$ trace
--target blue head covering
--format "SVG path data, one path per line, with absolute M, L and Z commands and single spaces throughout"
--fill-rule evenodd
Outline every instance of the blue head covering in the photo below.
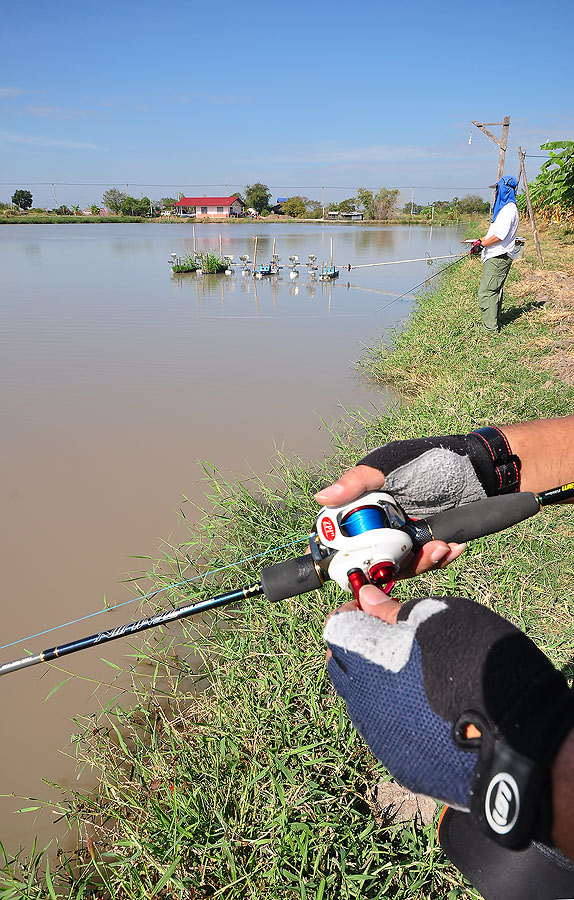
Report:
M 492 223 L 495 220 L 502 207 L 509 203 L 516 203 L 516 195 L 517 181 L 514 176 L 507 176 L 498 180 L 496 187 L 496 195 L 493 210 Z

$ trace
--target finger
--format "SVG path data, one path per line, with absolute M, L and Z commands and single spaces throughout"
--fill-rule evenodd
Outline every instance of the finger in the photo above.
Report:
M 421 549 L 401 571 L 397 577 L 400 579 L 414 577 L 430 571 L 445 567 L 451 563 L 463 553 L 466 548 L 466 544 L 447 543 L 439 541 L 433 541 L 424 545 Z
M 355 499 L 365 492 L 379 489 L 383 487 L 385 479 L 384 475 L 380 470 L 364 465 L 360 465 L 346 471 L 334 484 L 323 489 L 315 495 L 315 499 L 321 504 L 327 506 L 337 506 Z
M 378 589 L 372 585 L 365 585 L 360 589 L 359 596 L 359 603 L 362 610 L 390 624 L 396 624 L 398 613 L 401 607 L 400 603 Z

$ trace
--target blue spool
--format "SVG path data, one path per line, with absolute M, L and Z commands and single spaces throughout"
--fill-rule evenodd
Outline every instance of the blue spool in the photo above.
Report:
M 374 529 L 384 528 L 386 525 L 383 512 L 379 507 L 365 507 L 353 511 L 341 523 L 347 531 L 348 535 L 352 537 Z

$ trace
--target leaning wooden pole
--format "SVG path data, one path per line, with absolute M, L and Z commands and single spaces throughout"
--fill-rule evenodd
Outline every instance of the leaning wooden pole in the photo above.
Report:
M 538 259 L 540 264 L 543 265 L 543 260 L 535 221 L 530 196 L 529 189 L 524 162 L 525 153 L 520 146 L 518 149 L 520 164 L 520 168 L 523 180 L 528 210 L 532 229 L 535 242 Z

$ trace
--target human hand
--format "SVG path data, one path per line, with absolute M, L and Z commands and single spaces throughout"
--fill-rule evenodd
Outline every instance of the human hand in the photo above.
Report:
M 534 837 L 548 842 L 552 824 L 549 775 L 554 759 L 574 722 L 574 698 L 563 677 L 537 647 L 513 625 L 485 607 L 465 598 L 424 598 L 401 605 L 369 586 L 362 587 L 358 604 L 353 600 L 327 619 L 324 636 L 331 653 L 327 668 L 336 691 L 344 698 L 352 721 L 375 755 L 403 786 L 470 811 L 490 838 L 509 847 L 522 848 Z
M 473 242 L 470 248 L 470 255 L 477 255 L 481 253 L 483 249 L 482 241 L 479 239 Z

